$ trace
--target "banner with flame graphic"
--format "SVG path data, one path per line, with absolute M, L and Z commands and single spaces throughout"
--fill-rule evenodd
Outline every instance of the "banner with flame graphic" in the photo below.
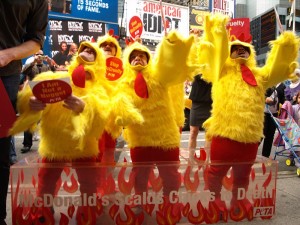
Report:
M 270 159 L 258 157 L 252 168 L 248 190 L 239 186 L 236 200 L 232 202 L 233 174 L 230 170 L 222 183 L 221 200 L 215 198 L 215 194 L 207 189 L 207 175 L 210 165 L 207 161 L 207 154 L 204 149 L 200 149 L 192 157 L 186 149 L 181 149 L 180 163 L 156 164 L 131 164 L 128 149 L 121 149 L 120 158 L 116 164 L 109 165 L 84 163 L 54 163 L 46 168 L 53 171 L 53 173 L 62 172 L 58 180 L 53 180 L 49 177 L 47 185 L 55 187 L 52 194 L 39 192 L 38 170 L 46 167 L 37 155 L 30 156 L 25 161 L 17 164 L 11 168 L 12 220 L 13 225 L 39 224 L 80 225 L 96 225 L 98 220 L 103 224 L 129 225 L 152 224 L 164 225 L 169 224 L 211 224 L 221 222 L 232 222 L 270 219 L 275 214 L 277 166 L 276 162 Z M 176 167 L 179 175 L 180 188 L 169 191 L 168 196 L 164 191 L 164 184 L 160 172 Z M 84 185 L 79 183 L 78 175 L 81 170 L 96 172 L 93 182 L 96 187 L 96 193 L 82 192 Z M 148 171 L 149 175 L 147 185 L 147 191 L 140 193 L 136 193 L 136 169 Z M 169 177 L 170 181 L 174 181 L 174 177 Z

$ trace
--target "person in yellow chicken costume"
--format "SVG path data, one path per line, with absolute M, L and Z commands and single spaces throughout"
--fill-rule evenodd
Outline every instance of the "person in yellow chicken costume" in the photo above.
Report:
M 71 81 L 72 94 L 63 101 L 51 104 L 45 104 L 34 97 L 29 85 L 19 94 L 18 101 L 18 107 L 20 116 L 10 131 L 11 134 L 15 134 L 30 127 L 40 121 L 40 131 L 41 139 L 39 145 L 38 151 L 44 163 L 86 162 L 91 163 L 95 162 L 98 155 L 98 140 L 102 133 L 110 111 L 109 106 L 108 88 L 105 76 L 105 57 L 102 51 L 98 47 L 96 43 L 84 42 L 80 45 L 78 53 L 72 61 L 67 72 L 45 72 L 36 77 L 33 81 L 39 81 L 69 77 Z M 37 196 L 41 197 L 46 194 L 50 194 L 55 195 L 56 183 L 64 167 L 56 168 L 40 167 L 38 174 L 38 185 Z M 80 192 L 89 196 L 97 192 L 97 185 L 95 181 L 97 174 L 97 169 L 91 168 L 77 168 L 76 170 L 80 187 Z
M 105 130 L 99 142 L 99 161 L 107 163 L 111 163 L 114 162 L 114 154 L 116 143 L 116 139 L 122 131 L 120 127 L 113 126 L 113 123 L 107 123 Z M 109 31 L 106 35 L 102 36 L 97 39 L 97 44 L 101 50 L 103 50 L 106 59 L 113 57 L 115 57 L 121 60 L 122 50 L 120 46 L 116 36 L 114 34 L 113 30 L 109 30 Z M 114 88 L 117 84 L 120 78 L 121 77 L 108 77 L 106 76 L 108 81 L 111 86 L 111 90 L 109 94 L 113 96 L 114 94 Z
M 175 113 L 175 103 L 176 99 L 171 97 L 170 88 L 184 82 L 188 77 L 193 75 L 194 68 L 188 60 L 190 49 L 193 43 L 193 36 L 185 39 L 176 31 L 172 31 L 168 35 L 164 37 L 160 45 L 156 50 L 157 55 L 154 61 L 148 48 L 140 43 L 134 42 L 125 49 L 123 53 L 123 58 L 124 72 L 120 81 L 116 94 L 112 100 L 112 114 L 114 114 L 116 124 L 124 126 L 124 138 L 127 142 L 130 149 L 131 158 L 133 163 L 142 162 L 157 163 L 159 174 L 163 181 L 163 193 L 167 198 L 172 190 L 178 190 L 180 183 L 180 176 L 178 170 L 180 138 L 180 134 Z M 134 189 L 138 196 L 147 191 L 148 178 L 151 168 L 149 165 L 144 167 L 133 167 L 136 173 Z M 175 162 L 176 165 L 166 167 L 162 166 L 157 162 Z
M 209 169 L 208 174 L 208 189 L 215 194 L 215 201 L 221 210 L 225 210 L 225 205 L 221 198 L 222 180 L 230 168 L 232 168 L 233 174 L 233 184 L 231 206 L 231 210 L 235 210 L 238 203 L 242 202 L 246 207 L 249 206 L 247 199 L 239 200 L 237 194 L 238 188 L 244 188 L 246 191 L 249 184 L 249 177 L 252 165 L 256 158 L 259 143 L 263 135 L 264 105 L 264 94 L 267 88 L 271 87 L 282 81 L 287 80 L 297 66 L 297 61 L 299 46 L 299 40 L 295 34 L 289 31 L 285 31 L 275 40 L 270 43 L 271 48 L 265 66 L 260 68 L 256 66 L 254 47 L 250 44 L 251 36 L 244 33 L 232 40 L 229 38 L 226 26 L 229 19 L 225 16 L 216 14 L 207 16 L 205 22 L 203 39 L 200 44 L 199 61 L 204 66 L 202 78 L 212 83 L 212 96 L 213 100 L 212 111 L 212 115 L 204 124 L 206 131 L 206 138 L 211 141 L 211 153 L 210 157 L 212 164 Z M 216 165 L 217 162 L 225 163 L 225 165 Z

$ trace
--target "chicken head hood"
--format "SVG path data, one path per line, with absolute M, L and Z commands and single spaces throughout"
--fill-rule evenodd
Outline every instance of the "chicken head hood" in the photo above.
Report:
M 130 73 L 133 71 L 137 72 L 140 71 L 144 74 L 149 74 L 146 72 L 150 72 L 151 69 L 153 64 L 152 55 L 149 49 L 145 46 L 138 42 L 134 42 L 125 49 L 123 53 L 124 73 L 124 74 L 128 74 L 127 75 L 126 79 L 133 80 L 135 79 L 136 73 Z M 147 55 L 148 64 L 144 66 L 140 65 L 138 65 L 134 66 L 130 64 L 130 56 L 133 51 L 136 51 L 134 50 L 145 52 Z
M 81 43 L 75 58 L 71 63 L 68 69 L 69 73 L 72 74 L 72 80 L 75 86 L 81 87 L 85 87 L 86 80 L 89 80 L 93 82 L 105 82 L 106 59 L 103 52 L 99 49 L 97 43 L 94 43 L 85 41 Z
M 116 53 L 115 57 L 120 58 L 121 58 L 122 50 L 120 46 L 118 41 L 117 40 L 111 33 L 107 33 L 107 34 L 103 36 L 98 38 L 97 40 L 97 44 L 100 48 L 100 45 L 104 43 L 105 42 L 109 42 L 113 43 L 116 47 Z

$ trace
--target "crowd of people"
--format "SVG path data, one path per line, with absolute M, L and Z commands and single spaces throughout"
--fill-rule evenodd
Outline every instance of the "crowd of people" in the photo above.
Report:
M 192 34 L 187 38 L 182 37 L 177 31 L 172 31 L 162 40 L 155 53 L 155 61 L 151 52 L 137 37 L 135 42 L 128 45 L 123 52 L 114 36 L 109 34 L 99 38 L 96 43 L 83 42 L 78 46 L 74 42 L 68 47 L 67 42 L 61 42 L 59 51 L 52 59 L 44 54 L 42 50 L 47 20 L 47 1 L 31 0 L 37 8 L 32 10 L 40 13 L 26 14 L 19 4 L 10 4 L 6 0 L 0 2 L 0 9 L 6 9 L 0 17 L 9 24 L 1 28 L 3 40 L 0 44 L 0 78 L 15 110 L 20 114 L 9 134 L 14 134 L 24 130 L 23 153 L 29 152 L 32 145 L 32 123 L 39 127 L 41 134 L 39 153 L 42 158 L 42 163 L 65 162 L 94 162 L 113 163 L 117 139 L 123 135 L 127 141 L 133 163 L 156 163 L 163 183 L 163 194 L 165 198 L 173 190 L 178 190 L 181 182 L 177 164 L 167 167 L 159 165 L 163 162 L 179 162 L 180 148 L 180 127 L 184 125 L 180 115 L 184 113 L 184 106 L 179 104 L 184 101 L 183 85 L 186 80 L 193 81 L 189 97 L 192 102 L 188 122 L 190 129 L 189 150 L 197 149 L 197 136 L 200 129 L 204 129 L 206 136 L 206 147 L 210 149 L 211 165 L 207 174 L 207 188 L 215 194 L 215 203 L 224 214 L 226 206 L 221 197 L 222 180 L 231 167 L 234 174 L 231 207 L 236 207 L 240 203 L 237 197 L 237 190 L 240 186 L 247 190 L 252 165 L 257 155 L 259 144 L 264 137 L 263 155 L 269 157 L 275 132 L 274 125 L 264 109 L 265 104 L 272 106 L 276 117 L 280 104 L 284 102 L 284 91 L 289 94 L 285 99 L 298 102 L 300 92 L 292 92 L 299 79 L 286 87 L 281 82 L 288 79 L 296 67 L 299 42 L 293 32 L 284 32 L 274 43 L 265 67 L 256 67 L 254 46 L 246 39 L 229 41 L 226 28 L 227 17 L 218 15 L 208 17 L 204 28 L 203 39 L 197 41 Z M 71 79 L 72 94 L 62 101 L 52 104 L 46 104 L 35 97 L 26 83 L 32 80 L 39 81 L 57 78 L 62 78 L 67 76 Z M 9 156 L 12 149 L 12 136 L 0 137 L 0 225 L 6 225 L 6 200 L 11 160 Z M 108 171 L 103 171 L 78 168 L 77 173 L 81 193 L 94 194 L 102 180 L 94 181 L 95 176 L 107 176 Z M 46 167 L 39 170 L 37 195 L 55 194 L 55 182 L 59 179 L 62 169 L 52 171 Z M 136 174 L 134 188 L 137 196 L 147 191 L 147 185 L 151 167 L 133 167 Z M 107 77 L 107 60 L 112 57 L 123 60 L 123 73 L 121 79 L 111 80 Z M 296 121 L 299 122 L 299 105 L 293 107 Z M 21 68 L 21 59 L 33 55 Z M 198 64 L 189 56 L 196 52 Z M 194 68 L 202 64 L 209 65 L 201 70 Z M 213 164 L 220 161 L 228 164 L 219 166 Z M 277 55 L 278 49 L 282 51 L 283 56 Z M 16 13 L 21 13 L 22 17 L 15 17 Z M 236 164 L 236 162 L 245 162 L 250 164 Z M 21 27 L 12 32 L 12 27 Z M 20 29 L 23 25 L 31 29 Z M 144 210 L 137 205 L 138 212 Z M 84 212 L 77 210 L 77 216 Z M 21 89 L 17 101 L 17 95 L 21 85 Z M 215 46 L 214 52 L 209 46 Z M 33 19 L 39 23 L 32 23 Z M 238 96 L 240 101 L 236 102 Z

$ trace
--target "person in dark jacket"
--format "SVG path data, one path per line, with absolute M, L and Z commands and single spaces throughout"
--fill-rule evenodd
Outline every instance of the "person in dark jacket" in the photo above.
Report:
M 190 134 L 188 148 L 191 149 L 195 149 L 197 144 L 197 138 L 199 130 L 199 129 L 203 129 L 202 126 L 205 120 L 207 120 L 210 116 L 211 107 L 212 103 L 211 92 L 211 84 L 208 83 L 201 78 L 201 75 L 196 75 L 192 84 L 192 88 L 191 90 L 190 97 L 189 97 L 192 101 L 192 106 L 190 112 Z
M 21 59 L 25 58 L 36 52 L 43 46 L 45 34 L 48 22 L 48 2 L 45 0 L 29 0 L 25 1 L 15 0 L 0 0 L 0 19 L 1 23 L 0 34 L 0 79 L 12 105 L 15 107 L 19 86 L 21 67 L 22 66 Z M 0 220 L 0 225 L 5 225 L 7 195 L 10 170 L 10 157 L 9 157 L 11 141 L 11 136 L 0 137 Z M 5 120 L 10 115 L 3 115 Z M 2 101 L 4 97 L 1 95 Z
M 262 149 L 262 156 L 267 157 L 269 157 L 271 152 L 274 136 L 276 129 L 276 125 L 270 114 L 271 111 L 274 117 L 278 117 L 279 104 L 283 104 L 285 100 L 285 96 L 284 91 L 286 87 L 283 83 L 279 83 L 274 87 L 267 89 L 266 94 L 266 98 L 265 103 L 269 106 L 270 113 L 266 108 L 264 114 L 264 131 L 263 129 L 264 137 L 264 141 Z

